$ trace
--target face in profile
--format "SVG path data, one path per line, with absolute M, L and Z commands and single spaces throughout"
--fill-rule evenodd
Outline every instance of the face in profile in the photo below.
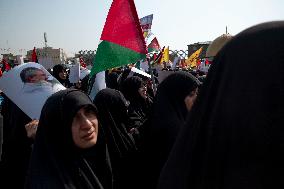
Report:
M 72 137 L 74 142 L 77 147 L 84 149 L 89 148 L 95 145 L 97 141 L 98 131 L 98 120 L 95 112 L 92 108 L 88 107 L 83 107 L 78 111 L 73 120 L 72 125 Z

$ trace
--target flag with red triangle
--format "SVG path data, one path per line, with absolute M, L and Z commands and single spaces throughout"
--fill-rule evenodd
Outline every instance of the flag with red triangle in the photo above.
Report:
M 135 7 L 134 0 L 113 0 L 112 4 L 108 13 L 106 21 L 101 36 L 101 42 L 98 46 L 92 69 L 90 75 L 91 76 L 102 71 L 112 68 L 118 67 L 132 63 L 136 62 L 139 60 L 146 58 L 147 51 L 145 42 L 137 13 Z
M 159 51 L 160 50 L 160 46 L 158 41 L 156 37 L 154 38 L 153 39 L 148 46 L 148 52 Z

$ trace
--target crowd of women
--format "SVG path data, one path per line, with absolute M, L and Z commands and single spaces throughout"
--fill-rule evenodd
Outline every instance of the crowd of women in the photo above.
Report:
M 0 164 L 1 180 L 1 188 L 56 188 L 142 189 L 230 188 L 283 188 L 284 131 L 283 127 L 284 117 L 284 55 L 284 22 L 279 21 L 261 24 L 247 29 L 232 38 L 216 55 L 204 82 L 200 82 L 193 74 L 185 71 L 174 71 L 161 82 L 157 83 L 157 91 L 153 90 L 152 80 L 139 75 L 129 75 L 129 70 L 112 70 L 107 73 L 106 82 L 107 88 L 98 92 L 93 100 L 89 98 L 87 89 L 79 87 L 70 87 L 67 82 L 64 68 L 54 69 L 53 74 L 67 89 L 58 92 L 49 97 L 44 106 L 39 120 L 31 120 L 11 101 L 5 96 L 2 111 L 4 123 L 4 133 L 3 151 Z M 89 86 L 82 82 L 82 86 Z

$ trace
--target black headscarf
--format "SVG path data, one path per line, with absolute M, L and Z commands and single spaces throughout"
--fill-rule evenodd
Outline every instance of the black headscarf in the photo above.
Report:
M 108 147 L 114 175 L 114 188 L 134 188 L 136 187 L 130 184 L 133 182 L 132 176 L 134 176 L 131 170 L 134 166 L 131 162 L 134 157 L 136 149 L 133 138 L 127 133 L 126 128 L 127 123 L 128 119 L 127 110 L 127 102 L 121 92 L 117 90 L 111 89 L 106 88 L 98 92 L 94 100 L 94 104 L 97 106 L 102 127 L 104 130 Z
M 54 66 L 53 67 L 52 75 L 64 86 L 67 87 L 67 88 L 71 86 L 71 85 L 68 78 L 68 74 L 67 73 L 67 78 L 65 79 L 60 78 L 59 74 L 67 69 L 66 68 L 63 64 L 58 64 Z
M 186 107 L 185 101 L 185 97 L 187 96 L 199 86 L 200 82 L 194 76 L 187 72 L 182 71 L 178 71 L 170 75 L 161 82 L 158 87 L 153 106 L 153 112 L 150 118 L 149 124 L 145 130 L 145 139 L 144 154 L 150 163 L 148 165 L 151 172 L 147 175 L 152 178 L 147 179 L 152 183 L 149 183 L 149 188 L 155 187 L 160 171 L 162 168 L 174 143 L 180 129 L 185 122 L 188 111 Z
M 72 139 L 71 125 L 76 114 L 82 107 L 88 107 L 97 112 L 97 110 L 88 96 L 81 91 L 68 89 L 66 90 L 60 91 L 48 98 L 42 110 L 31 159 L 29 174 L 27 180 L 27 188 L 108 188 L 112 188 L 112 180 L 110 164 L 106 144 L 105 145 L 103 130 L 99 128 L 97 144 L 93 147 L 83 150 L 76 147 Z
M 87 94 L 88 94 L 89 88 L 89 84 L 90 74 L 86 75 L 81 81 L 81 86 L 80 90 Z
M 236 36 L 222 48 L 215 58 L 199 95 L 193 108 L 189 119 L 180 134 L 168 160 L 161 174 L 158 188 L 164 189 L 211 188 L 241 188 L 245 189 L 260 188 L 283 188 L 284 168 L 283 162 L 284 156 L 284 102 L 283 98 L 284 94 L 284 22 L 270 22 L 251 27 Z
M 108 73 L 106 77 L 106 87 L 113 89 L 119 90 L 118 89 L 118 83 L 117 79 L 118 81 L 118 75 L 119 77 L 118 73 L 114 72 L 110 72 L 112 73 Z
M 148 95 L 146 99 L 145 99 L 139 94 L 138 90 L 145 85 L 146 85 L 140 77 L 136 76 L 132 76 L 128 78 L 122 83 L 122 86 L 121 90 L 126 99 L 130 102 L 129 110 L 130 112 L 134 111 L 135 112 L 143 118 L 148 115 L 151 108 L 152 102 L 152 100 Z
M 164 127 L 163 125 L 171 122 L 170 124 L 174 123 L 178 127 L 183 124 L 186 118 L 188 111 L 184 101 L 186 96 L 196 89 L 201 84 L 196 77 L 187 72 L 182 71 L 178 71 L 165 78 L 162 82 L 158 87 L 157 92 L 155 99 L 153 114 L 152 125 L 160 125 Z M 164 117 L 161 121 L 161 115 Z
M 142 78 L 141 78 L 137 76 L 132 76 L 127 78 L 123 81 L 121 90 L 127 100 L 131 101 L 129 102 L 141 101 L 142 96 L 138 93 L 138 89 L 143 86 L 144 83 L 143 82 Z
M 152 104 L 153 104 L 152 99 L 148 94 L 146 98 L 146 99 L 141 96 L 139 92 L 139 88 L 144 87 L 146 84 L 141 77 L 137 76 L 132 76 L 128 78 L 122 83 L 122 85 L 121 90 L 125 97 L 130 103 L 129 107 L 128 108 L 128 113 L 130 120 L 130 124 L 129 124 L 127 129 L 128 131 L 132 130 L 132 134 L 135 140 L 137 146 L 139 147 L 141 142 L 141 138 L 143 137 L 144 127 L 145 122 L 148 120 L 150 112 L 151 112 Z M 131 129 L 135 129 L 135 131 L 133 130 Z
M 8 186 L 12 188 L 22 188 L 24 187 L 26 172 L 28 168 L 29 161 L 32 148 L 32 139 L 28 138 L 25 128 L 25 124 L 29 123 L 31 120 L 22 110 L 5 95 L 3 94 L 4 100 L 1 113 L 3 116 L 3 145 L 1 144 L 3 149 L 0 164 L 0 176 L 1 180 L 0 184 L 0 188 L 4 188 Z M 13 177 L 13 182 L 9 181 Z
M 121 86 L 125 79 L 127 79 L 128 75 L 130 74 L 131 70 L 130 68 L 125 68 L 120 74 L 118 78 L 118 86 L 120 91 L 121 89 L 122 86 Z
M 128 120 L 127 109 L 128 104 L 121 92 L 117 90 L 111 89 L 106 88 L 98 92 L 94 100 L 94 103 L 98 108 L 102 126 L 105 132 L 108 144 L 110 144 L 109 149 L 111 152 L 111 148 L 114 147 L 112 151 L 114 151 L 117 156 L 122 157 L 129 151 L 129 149 L 133 148 L 133 140 L 129 135 L 126 130 L 126 125 Z

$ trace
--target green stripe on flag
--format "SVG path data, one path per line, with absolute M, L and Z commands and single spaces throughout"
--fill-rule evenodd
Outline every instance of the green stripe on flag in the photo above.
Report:
M 159 51 L 159 49 L 148 47 L 148 52 Z
M 121 46 L 107 41 L 102 41 L 99 45 L 93 62 L 93 66 L 90 75 L 91 76 L 99 72 L 113 68 L 118 67 L 132 63 L 134 63 L 138 61 L 139 60 L 146 58 L 146 55 Z

